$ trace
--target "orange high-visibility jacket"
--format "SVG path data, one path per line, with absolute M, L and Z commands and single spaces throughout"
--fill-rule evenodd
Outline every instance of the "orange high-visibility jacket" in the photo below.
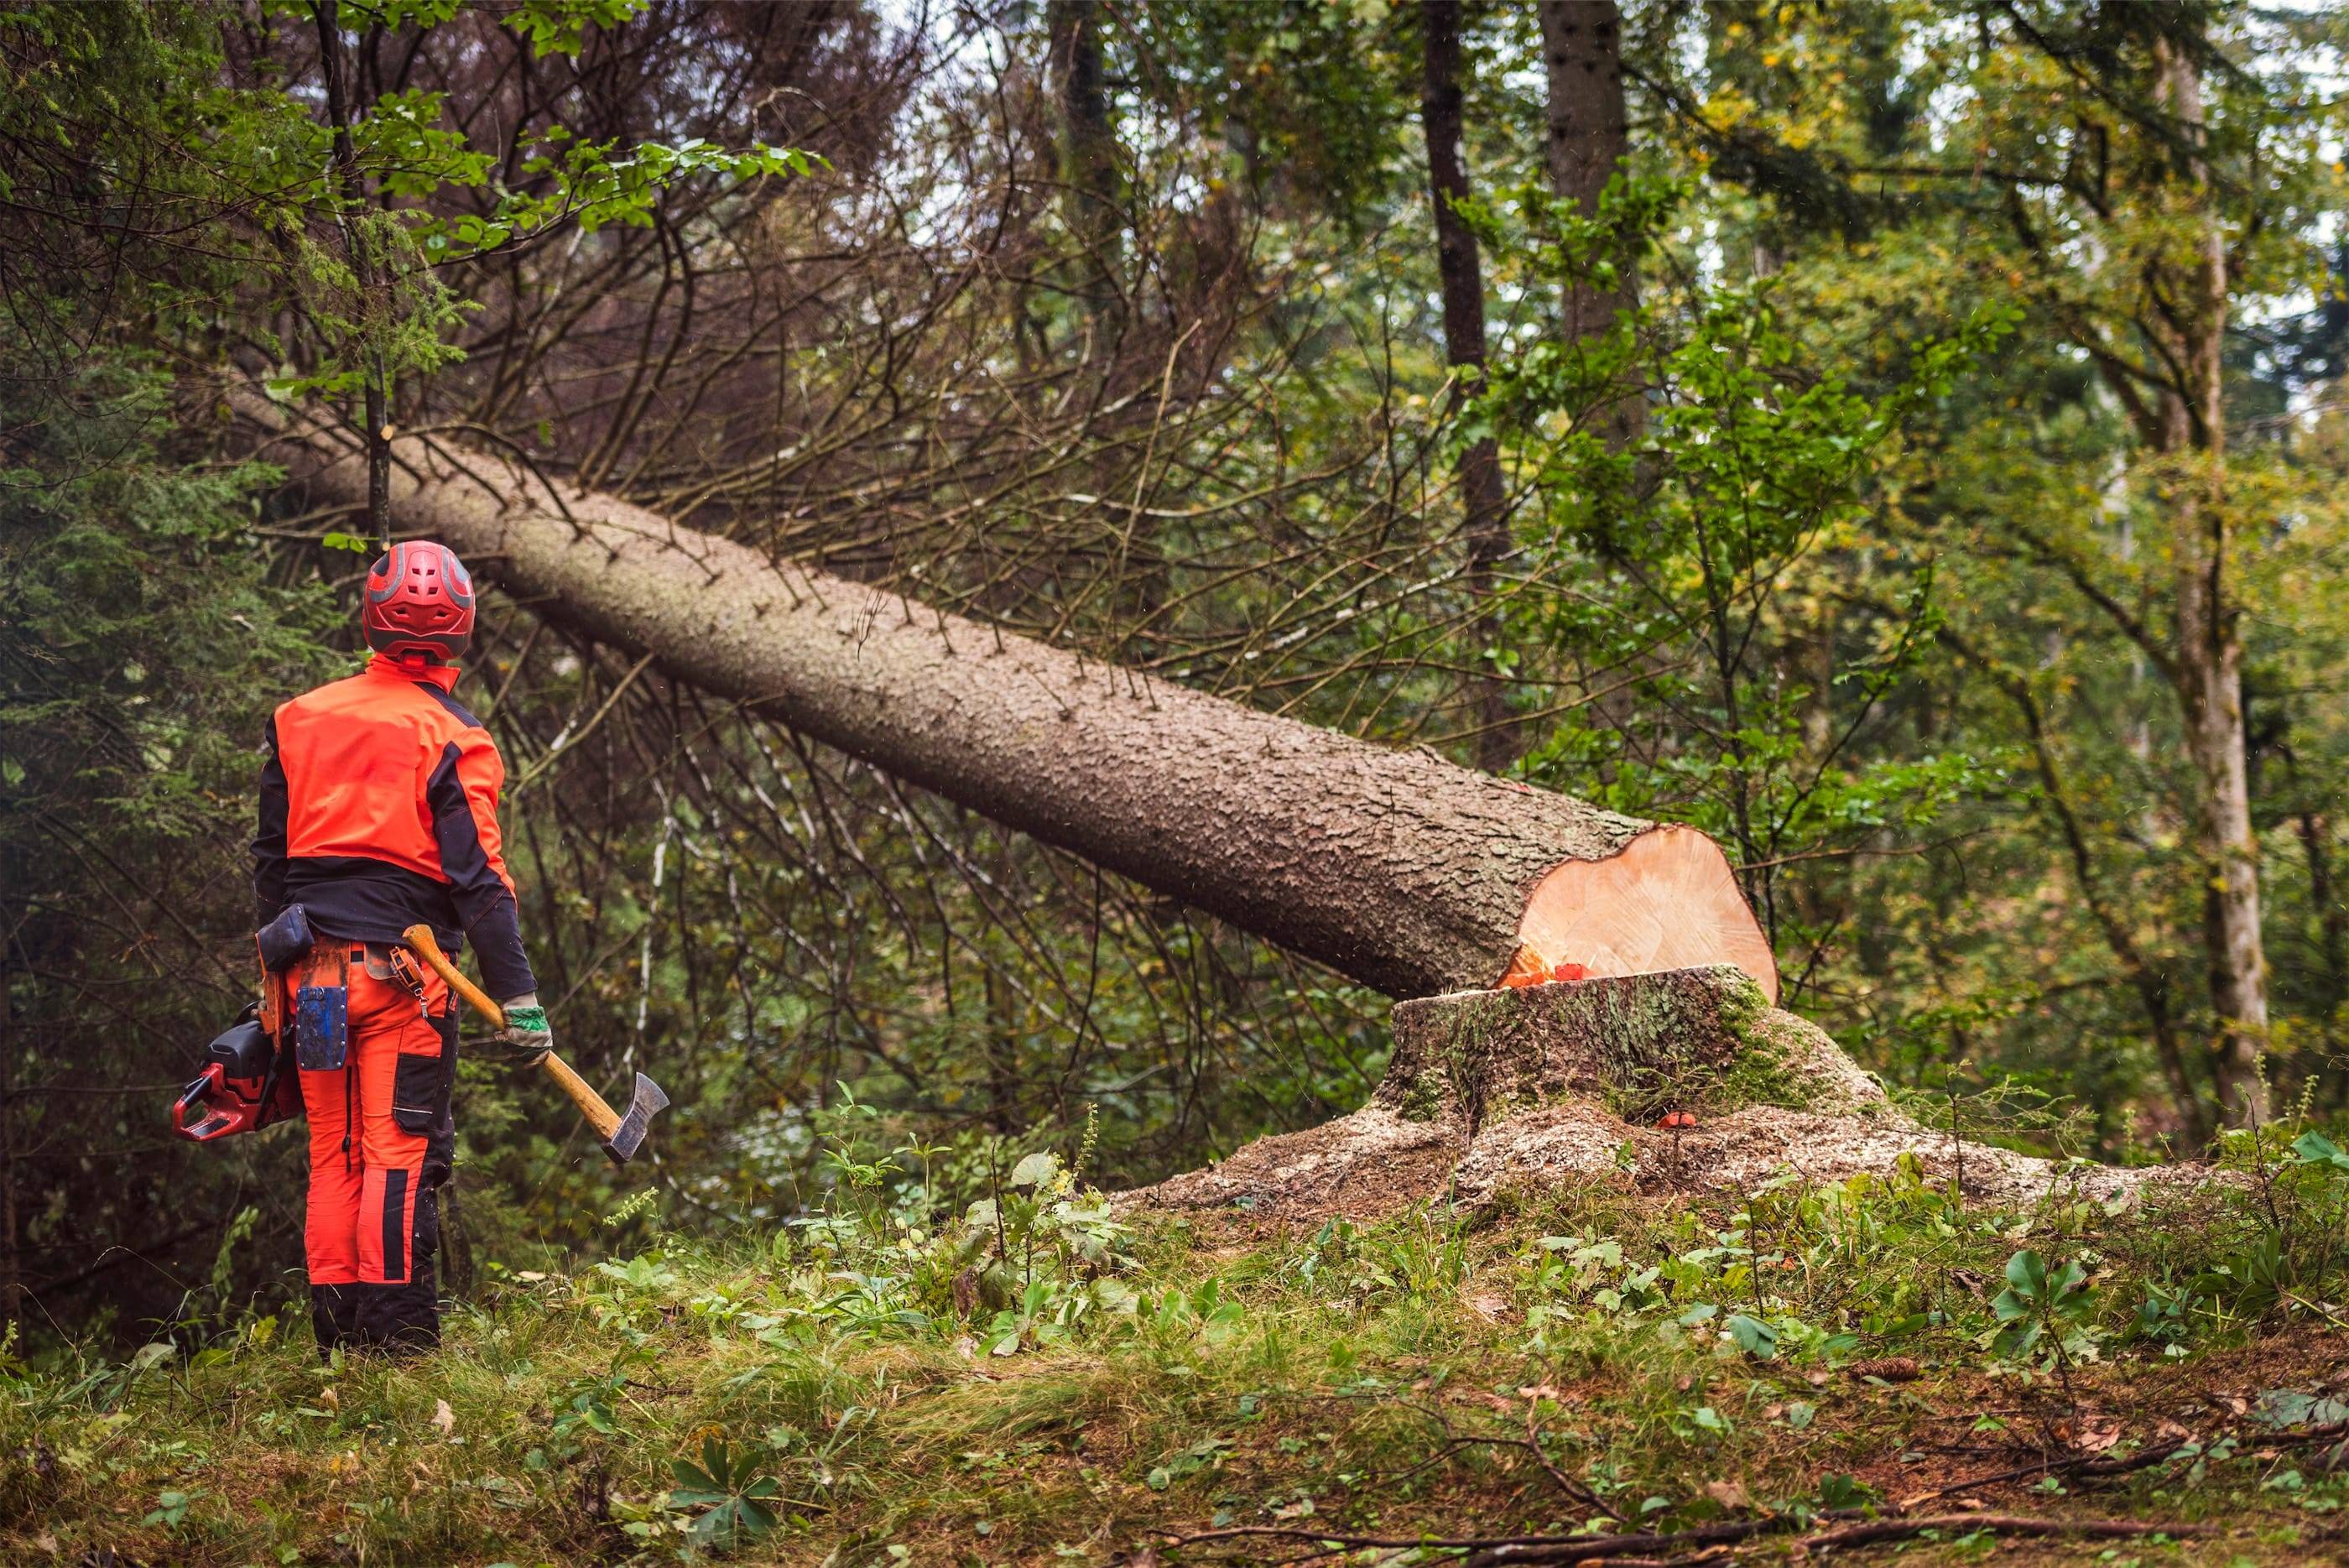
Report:
M 450 694 L 458 672 L 453 668 L 406 666 L 378 654 L 361 674 L 315 689 L 279 706 L 268 727 L 258 832 L 253 845 L 259 919 L 264 925 L 290 903 L 300 902 L 319 934 L 361 941 L 397 942 L 407 927 L 421 921 L 452 954 L 469 934 L 477 946 L 485 990 L 503 1000 L 537 989 L 520 939 L 513 885 L 502 860 L 497 807 L 505 773 L 487 729 Z

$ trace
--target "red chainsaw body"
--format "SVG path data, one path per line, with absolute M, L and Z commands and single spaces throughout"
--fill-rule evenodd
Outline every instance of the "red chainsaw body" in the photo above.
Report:
M 191 1141 L 203 1142 L 258 1129 L 298 1113 L 301 1106 L 297 1076 L 283 1060 L 278 1044 L 258 1022 L 256 1003 L 233 1026 L 208 1044 L 202 1068 L 174 1102 L 171 1114 L 174 1132 Z

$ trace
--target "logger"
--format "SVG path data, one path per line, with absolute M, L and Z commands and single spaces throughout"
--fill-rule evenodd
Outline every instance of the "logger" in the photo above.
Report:
M 369 569 L 359 616 L 371 657 L 363 670 L 280 703 L 264 732 L 254 862 L 263 985 L 257 1014 L 213 1045 L 202 1076 L 174 1107 L 181 1135 L 208 1142 L 299 1109 L 308 1124 L 305 1251 L 317 1347 L 403 1353 L 438 1344 L 439 1190 L 453 1172 L 458 1009 L 446 983 L 410 955 L 409 931 L 423 929 L 442 950 L 470 940 L 501 1005 L 497 1043 L 523 1062 L 548 1056 L 554 1039 L 523 945 L 498 816 L 504 767 L 490 733 L 456 696 L 476 620 L 472 580 L 456 554 L 437 541 L 395 543 Z

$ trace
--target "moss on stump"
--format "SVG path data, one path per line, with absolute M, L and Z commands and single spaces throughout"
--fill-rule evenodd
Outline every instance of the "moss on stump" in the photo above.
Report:
M 1775 1086 L 1784 1074 L 1778 1049 L 1759 1029 L 1770 1008 L 1758 985 L 1740 969 L 1726 966 L 1508 990 L 1464 992 L 1398 1002 L 1391 1016 L 1394 1053 L 1375 1099 L 1413 1121 L 1463 1117 L 1471 1134 L 1489 1121 L 1572 1096 L 1597 1097 L 1627 1119 L 1702 1105 L 1729 1109 L 1726 1096 L 1749 1088 Z

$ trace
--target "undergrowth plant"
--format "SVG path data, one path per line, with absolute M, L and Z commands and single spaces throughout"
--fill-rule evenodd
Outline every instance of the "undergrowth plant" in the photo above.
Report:
M 863 1111 L 843 1111 L 831 1190 L 791 1223 L 720 1244 L 676 1240 L 570 1274 L 511 1275 L 450 1316 L 447 1345 L 426 1362 L 316 1357 L 299 1331 L 181 1327 L 127 1359 L 0 1347 L 0 1551 L 38 1535 L 172 1562 L 241 1563 L 278 1554 L 440 1561 L 497 1550 L 512 1560 L 772 1560 L 824 1542 L 839 1564 L 1044 1557 L 1113 1517 L 1195 1526 L 1419 1517 L 1414 1510 L 1533 1506 L 1550 1530 L 1672 1530 L 1760 1511 L 1806 1528 L 1881 1510 L 1890 1481 L 1868 1467 L 1899 1428 L 1948 1406 L 1984 1446 L 2017 1427 L 2040 1446 L 2082 1431 L 2142 1373 L 2228 1347 L 2338 1331 L 2349 1159 L 2328 1134 L 2301 1127 L 2231 1142 L 2221 1183 L 2152 1204 L 2096 1203 L 2058 1186 L 2031 1203 L 1972 1204 L 1908 1160 L 1881 1176 L 1816 1185 L 1786 1171 L 1744 1195 L 1669 1206 L 1581 1189 L 1495 1217 L 1419 1208 L 1373 1223 L 1332 1219 L 1304 1233 L 1221 1241 L 1209 1220 L 1130 1220 L 1081 1182 L 1080 1159 L 1038 1150 L 972 1165 L 991 1190 L 946 1197 L 930 1161 Z M 2196 1435 L 2176 1486 L 2225 1487 L 2260 1447 L 2349 1417 L 2349 1388 L 2283 1376 L 2242 1397 L 2251 1432 Z M 2259 1504 L 2298 1521 L 2349 1501 L 2314 1459 Z M 323 1512 L 286 1475 L 336 1477 Z

